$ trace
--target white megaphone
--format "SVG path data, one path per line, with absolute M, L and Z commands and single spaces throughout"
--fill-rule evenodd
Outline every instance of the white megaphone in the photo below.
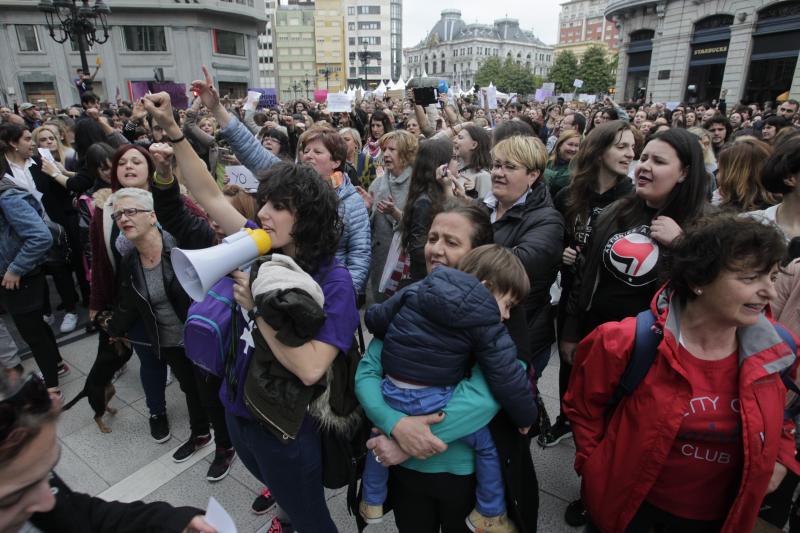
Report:
M 219 245 L 199 250 L 184 250 L 176 248 L 171 251 L 171 258 L 173 269 L 178 280 L 185 291 L 193 300 L 200 302 L 204 299 L 208 290 L 224 276 L 239 268 L 244 269 L 258 257 L 267 253 L 271 247 L 271 240 L 267 232 L 260 229 L 254 230 L 246 228 L 225 238 Z

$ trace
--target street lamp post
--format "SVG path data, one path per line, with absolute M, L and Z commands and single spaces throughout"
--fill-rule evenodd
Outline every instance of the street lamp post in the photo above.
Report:
M 329 79 L 330 75 L 332 72 L 329 67 L 326 63 L 325 69 L 320 72 L 324 77 L 326 82 L 326 90 L 329 90 Z
M 364 72 L 364 89 L 368 91 L 368 82 L 367 67 L 370 57 L 370 55 L 367 49 L 367 43 L 365 40 L 363 43 L 363 50 L 358 53 Z
M 296 100 L 297 98 L 297 94 L 300 89 L 300 86 L 296 80 L 295 80 L 291 86 L 291 88 L 294 92 L 294 96 Z
M 306 76 L 303 82 L 304 86 L 305 84 L 306 92 L 306 98 L 309 99 L 310 99 L 309 90 L 310 83 L 311 83 L 307 75 Z
M 107 17 L 111 12 L 110 8 L 101 0 L 96 0 L 92 7 L 89 0 L 80 0 L 80 7 L 77 0 L 41 0 L 37 6 L 40 11 L 44 13 L 46 22 L 51 38 L 59 43 L 63 43 L 70 39 L 76 41 L 80 55 L 82 69 L 85 74 L 89 74 L 89 67 L 86 55 L 87 45 L 102 44 L 106 42 L 109 37 Z M 85 79 L 87 90 L 91 90 L 91 80 Z M 98 36 L 98 30 L 102 30 L 102 36 Z

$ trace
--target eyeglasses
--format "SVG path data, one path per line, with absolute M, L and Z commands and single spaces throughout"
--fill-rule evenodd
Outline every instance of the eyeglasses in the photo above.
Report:
M 127 208 L 116 211 L 111 214 L 111 219 L 116 222 L 121 219 L 123 215 L 130 219 L 135 215 L 139 213 L 145 213 L 152 212 L 152 210 L 143 209 L 137 208 Z
M 44 414 L 52 408 L 52 401 L 46 386 L 42 380 L 34 374 L 29 374 L 10 395 L 0 400 L 0 443 L 5 440 L 18 421 L 22 414 Z

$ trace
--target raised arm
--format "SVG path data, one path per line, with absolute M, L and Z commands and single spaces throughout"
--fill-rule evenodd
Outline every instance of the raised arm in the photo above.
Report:
M 226 110 L 220 101 L 219 95 L 213 83 L 213 79 L 208 71 L 207 66 L 202 67 L 204 76 L 204 80 L 196 80 L 192 82 L 192 88 L 197 92 L 203 103 L 216 119 L 221 129 L 228 125 L 232 117 L 231 113 Z
M 197 154 L 182 134 L 181 129 L 174 120 L 170 98 L 166 91 L 152 95 L 147 95 L 144 99 L 144 103 L 147 110 L 164 130 L 167 138 L 178 141 L 173 143 L 174 155 L 184 177 L 185 185 L 199 204 L 222 229 L 228 235 L 235 233 L 245 226 L 246 220 L 225 198 L 202 160 Z M 168 180 L 171 176 L 161 177 Z

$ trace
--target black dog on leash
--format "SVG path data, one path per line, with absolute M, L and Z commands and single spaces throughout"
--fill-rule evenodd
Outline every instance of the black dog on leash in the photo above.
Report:
M 62 410 L 68 410 L 84 397 L 88 399 L 89 403 L 95 414 L 94 420 L 102 433 L 111 433 L 111 428 L 106 425 L 102 418 L 105 413 L 116 414 L 116 410 L 108 405 L 110 400 L 115 395 L 115 389 L 112 382 L 115 373 L 125 365 L 132 355 L 132 349 L 126 341 L 122 340 L 111 341 L 106 332 L 108 324 L 111 318 L 111 312 L 103 311 L 96 316 L 94 322 L 99 330 L 99 345 L 97 357 L 87 377 L 83 390 L 63 407 Z

